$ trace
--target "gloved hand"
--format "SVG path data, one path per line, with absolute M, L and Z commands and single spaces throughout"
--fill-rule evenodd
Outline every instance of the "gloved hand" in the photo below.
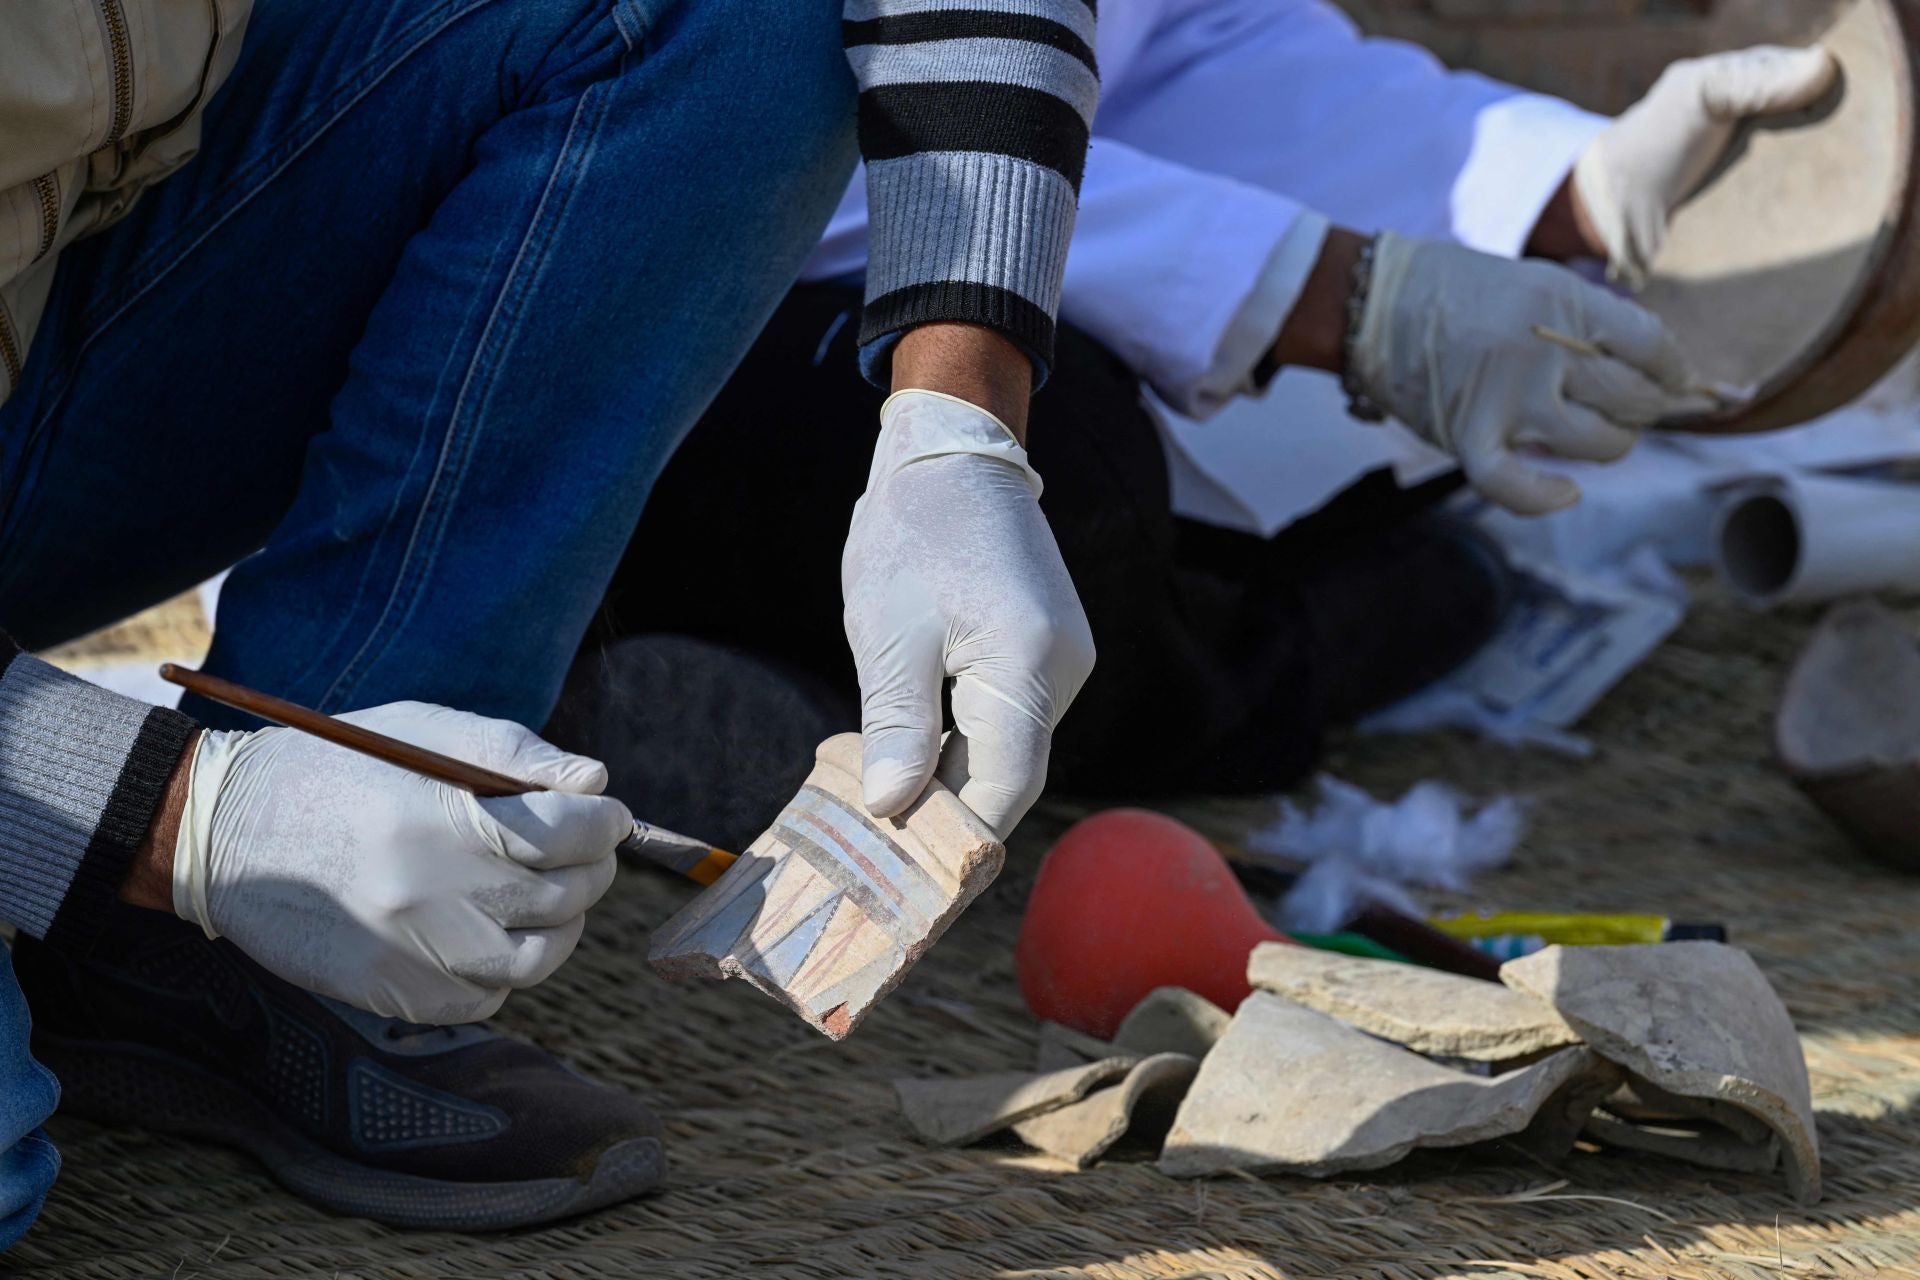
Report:
M 934 392 L 911 390 L 893 394 L 881 411 L 881 429 L 865 493 L 856 505 L 842 563 L 845 626 L 862 686 L 864 804 L 878 816 L 896 816 L 918 798 L 939 765 L 941 780 L 1004 839 L 1044 786 L 1052 732 L 1093 668 L 1094 652 L 1090 628 L 1037 499 L 1042 485 L 1010 431 L 996 417 L 965 401 Z M 951 703 L 956 729 L 941 752 L 941 690 L 946 677 L 955 677 Z
M 615 876 L 614 846 L 630 831 L 631 817 L 619 801 L 599 795 L 608 777 L 600 763 L 560 751 L 519 725 L 420 703 L 401 702 L 340 716 L 348 722 L 546 787 L 551 791 L 487 800 L 291 729 L 204 733 L 196 751 L 174 856 L 173 897 L 176 914 L 201 926 L 210 938 L 225 935 L 256 961 L 287 981 L 384 1016 L 437 1024 L 480 1020 L 498 1010 L 510 989 L 535 986 L 568 958 L 581 933 L 585 913 Z
M 1370 292 L 1348 372 L 1381 407 L 1459 460 L 1470 482 L 1489 499 L 1519 514 L 1543 514 L 1577 503 L 1580 490 L 1569 478 L 1523 463 L 1515 449 L 1532 444 L 1564 458 L 1611 462 L 1631 451 L 1639 429 L 1670 416 L 1707 411 L 1714 402 L 1691 393 L 1687 361 L 1658 317 L 1556 265 L 1500 259 L 1448 243 L 1419 241 L 1384 232 L 1377 241 Z M 1585 356 L 1538 335 L 1540 327 L 1607 353 Z
M 1594 141 L 1576 165 L 1574 184 L 1607 250 L 1613 275 L 1636 287 L 1643 282 L 1665 240 L 1670 213 L 1697 188 L 1723 156 L 1743 119 L 1798 110 L 1814 103 L 1832 87 L 1840 68 L 1824 47 L 1794 48 L 1765 46 L 1674 63 L 1667 68 L 1648 95 Z

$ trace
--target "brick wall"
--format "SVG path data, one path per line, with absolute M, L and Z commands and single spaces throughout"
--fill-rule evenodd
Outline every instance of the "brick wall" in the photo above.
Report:
M 1670 60 L 1712 50 L 1770 41 L 1802 43 L 1826 27 L 1843 0 L 1338 0 L 1366 30 L 1424 43 L 1452 65 L 1477 69 L 1511 82 L 1549 91 L 1599 111 L 1616 112 L 1638 99 Z

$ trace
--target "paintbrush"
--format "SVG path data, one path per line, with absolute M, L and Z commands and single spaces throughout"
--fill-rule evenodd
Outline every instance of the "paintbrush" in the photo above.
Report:
M 1603 345 L 1557 330 L 1545 325 L 1537 324 L 1531 327 L 1534 336 L 1576 354 L 1590 358 L 1615 358 L 1613 353 Z M 1723 408 L 1734 408 L 1750 403 L 1754 397 L 1753 390 L 1695 382 L 1687 388 L 1691 393 L 1712 400 Z
M 668 977 L 739 977 L 778 1000 L 834 1040 L 847 1036 L 999 872 L 1005 851 L 992 832 L 937 780 L 898 818 L 875 818 L 862 804 L 860 735 L 847 733 L 820 744 L 813 771 L 800 791 L 742 857 L 638 821 L 621 848 L 708 886 L 654 933 L 648 958 Z M 353 725 L 229 681 L 165 664 L 163 678 L 210 699 L 485 797 L 515 795 L 544 788 Z
M 209 699 L 442 782 L 461 787 L 481 797 L 502 797 L 542 791 L 547 788 L 435 752 L 334 718 L 292 702 L 220 678 L 167 663 L 159 668 L 162 678 Z M 704 885 L 714 883 L 738 855 L 637 819 L 620 849 Z

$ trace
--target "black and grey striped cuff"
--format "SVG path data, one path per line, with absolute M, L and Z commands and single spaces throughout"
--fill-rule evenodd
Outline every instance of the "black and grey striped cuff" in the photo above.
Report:
M 992 286 L 960 281 L 948 281 L 906 287 L 869 300 L 864 306 L 860 336 L 864 372 L 879 385 L 887 387 L 886 362 L 868 355 L 890 346 L 893 339 L 918 325 L 939 322 L 966 322 L 993 328 L 1018 345 L 1033 363 L 1035 390 L 1045 381 L 1052 359 L 1056 324 L 1053 317 L 1018 294 Z
M 13 655 L 0 676 L 0 918 L 24 932 L 74 953 L 91 947 L 105 923 L 131 860 L 160 806 L 169 777 L 197 727 L 186 715 L 114 694 L 7 647 Z
M 860 87 L 858 136 L 867 168 L 870 223 L 867 305 L 861 329 L 862 365 L 870 378 L 885 383 L 893 340 L 908 328 L 938 321 L 992 326 L 1028 352 L 1040 381 L 1050 360 L 1064 268 L 1099 90 L 1093 4 L 1081 0 L 846 0 L 843 39 Z
M 1066 178 L 1051 167 L 999 154 L 939 152 L 868 163 L 871 253 L 861 334 L 863 350 L 917 325 L 936 322 L 974 323 L 994 328 L 1024 348 L 1035 361 L 1037 380 L 1050 362 L 1063 273 L 1077 206 L 1077 194 Z

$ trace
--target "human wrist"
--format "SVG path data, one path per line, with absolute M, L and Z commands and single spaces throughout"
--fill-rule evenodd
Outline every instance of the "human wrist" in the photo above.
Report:
M 174 913 L 173 866 L 179 830 L 187 805 L 192 762 L 202 737 L 199 732 L 191 736 L 174 764 L 158 806 L 142 840 L 135 849 L 118 894 L 120 900 L 134 906 Z
M 1348 327 L 1348 302 L 1352 295 L 1355 265 L 1367 243 L 1367 237 L 1343 227 L 1328 231 L 1324 245 L 1297 302 L 1284 323 L 1272 350 L 1276 365 L 1319 369 L 1337 374 L 1344 372 L 1344 343 Z
M 1020 445 L 1025 445 L 1033 375 L 1031 362 L 1019 347 L 992 329 L 963 323 L 934 323 L 915 328 L 900 338 L 892 357 L 892 391 L 925 390 L 951 396 L 977 406 L 1004 424 Z
M 1525 249 L 1527 256 L 1563 261 L 1579 258 L 1606 258 L 1607 249 L 1581 190 L 1575 174 L 1570 171 L 1548 202 L 1534 228 Z

